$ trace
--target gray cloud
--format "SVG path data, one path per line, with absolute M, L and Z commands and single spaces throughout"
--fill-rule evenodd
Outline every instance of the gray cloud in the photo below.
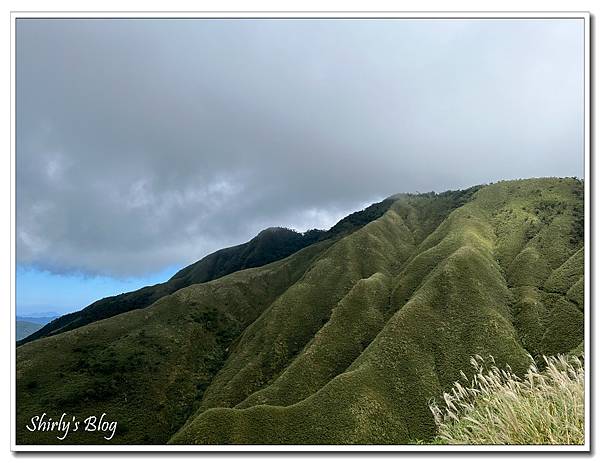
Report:
M 266 226 L 326 227 L 350 211 L 397 192 L 453 189 L 505 178 L 583 175 L 583 22 L 578 20 L 17 20 L 17 262 L 53 271 L 126 276 L 153 272 L 168 265 L 188 263 L 217 248 L 245 241 Z

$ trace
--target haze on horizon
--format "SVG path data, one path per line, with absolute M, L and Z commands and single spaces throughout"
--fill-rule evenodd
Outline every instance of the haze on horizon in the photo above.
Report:
M 268 226 L 285 226 L 296 229 L 327 228 L 347 214 L 394 193 L 456 189 L 503 179 L 549 176 L 584 176 L 583 21 L 574 19 L 464 20 L 103 20 L 18 19 L 16 32 L 17 192 L 17 307 L 22 313 L 55 310 L 76 311 L 93 300 L 166 279 L 179 268 L 219 248 L 245 242 Z

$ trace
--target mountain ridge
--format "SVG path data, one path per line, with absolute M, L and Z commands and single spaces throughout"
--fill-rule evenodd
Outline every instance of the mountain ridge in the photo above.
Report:
M 301 233 L 282 227 L 270 227 L 261 231 L 258 235 L 246 243 L 218 250 L 191 264 L 178 271 L 167 281 L 122 294 L 103 298 L 78 311 L 60 316 L 46 324 L 38 330 L 17 342 L 19 346 L 40 338 L 57 334 L 132 310 L 147 307 L 161 298 L 187 286 L 213 280 L 237 271 L 261 266 L 286 257 L 311 244 L 346 234 L 384 213 L 392 201 L 387 198 L 382 201 L 371 205 L 361 211 L 355 212 L 342 219 L 328 231 L 313 229 Z

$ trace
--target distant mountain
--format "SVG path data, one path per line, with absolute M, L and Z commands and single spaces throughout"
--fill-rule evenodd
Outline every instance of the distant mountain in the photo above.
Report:
M 40 329 L 45 325 L 60 316 L 58 313 L 50 312 L 45 312 L 43 313 L 36 313 L 26 316 L 16 316 L 16 341 L 19 341 L 24 338 L 31 335 Z
M 459 191 L 398 195 L 342 224 L 343 233 L 317 232 L 313 242 L 270 263 L 216 277 L 220 272 L 230 271 L 229 259 L 210 258 L 205 264 L 213 273 L 187 267 L 172 282 L 215 277 L 203 283 L 191 284 L 156 300 L 143 310 L 133 310 L 21 345 L 16 352 L 16 441 L 21 444 L 402 444 L 433 440 L 437 428 L 429 405 L 433 399 L 443 401 L 443 394 L 470 369 L 473 355 L 492 356 L 499 367 L 510 366 L 516 375 L 523 375 L 532 358 L 582 350 L 584 329 L 584 269 L 583 182 L 576 179 L 545 178 L 502 182 Z M 103 413 L 119 423 L 113 440 L 105 441 L 102 433 L 72 433 L 62 442 L 49 432 L 28 433 L 25 425 L 41 410 L 56 418 L 64 411 L 80 417 Z M 230 259 L 239 259 L 233 268 L 261 262 L 247 246 L 231 252 Z M 279 257 L 270 244 L 257 254 Z M 260 250 L 269 233 L 250 247 Z M 301 238 L 284 233 L 285 244 Z
M 54 311 L 42 311 L 40 312 L 36 312 L 28 313 L 27 315 L 23 315 L 26 317 L 41 318 L 55 318 L 61 315 L 62 314 Z
M 16 339 L 17 341 L 24 338 L 24 337 L 28 336 L 41 328 L 44 324 L 27 321 L 17 319 L 16 324 Z
M 145 287 L 138 290 L 101 299 L 81 310 L 61 316 L 34 333 L 18 342 L 18 346 L 40 338 L 62 333 L 107 318 L 129 311 L 147 307 L 159 299 L 183 288 L 191 285 L 210 281 L 240 270 L 257 267 L 282 259 L 315 242 L 342 236 L 383 215 L 393 202 L 390 198 L 347 216 L 328 231 L 312 230 L 302 233 L 279 227 L 265 229 L 249 242 L 217 251 L 179 271 L 167 282 Z
M 42 325 L 42 326 L 54 320 L 60 316 L 60 314 L 49 315 L 43 316 L 38 316 L 36 313 L 35 316 L 21 316 L 17 315 L 16 318 L 17 321 L 23 321 Z

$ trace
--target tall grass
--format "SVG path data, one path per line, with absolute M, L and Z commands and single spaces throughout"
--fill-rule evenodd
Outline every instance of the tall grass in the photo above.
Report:
M 431 403 L 430 408 L 434 415 L 438 428 L 438 434 L 434 444 L 547 444 L 580 445 L 584 443 L 584 370 L 581 360 L 573 356 L 559 355 L 555 357 L 544 357 L 545 367 L 540 370 L 533 363 L 522 380 L 509 369 L 499 369 L 494 363 L 492 358 L 487 363 L 480 355 L 470 361 L 477 372 L 467 386 L 469 379 L 461 372 L 464 383 L 456 382 L 451 392 L 443 395 L 444 404 Z

